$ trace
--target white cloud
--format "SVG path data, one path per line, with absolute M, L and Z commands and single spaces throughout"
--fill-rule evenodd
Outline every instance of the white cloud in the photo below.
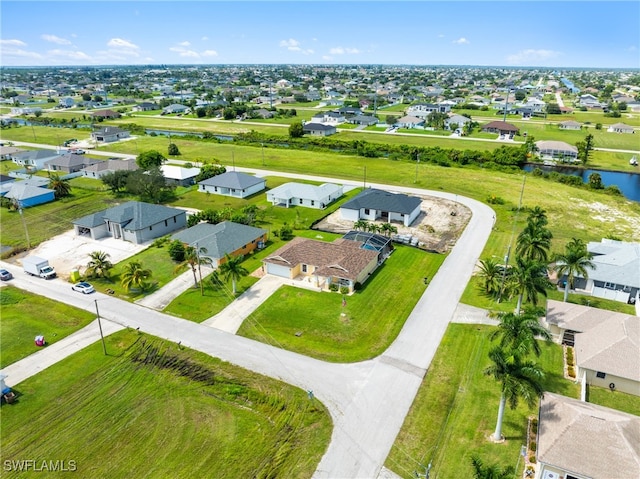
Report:
M 43 40 L 61 45 L 70 45 L 71 43 L 68 39 L 61 38 L 55 35 L 47 34 L 42 34 L 41 37 Z
M 539 49 L 526 49 L 518 52 L 507 57 L 507 61 L 512 64 L 521 65 L 530 65 L 535 63 L 539 63 L 556 58 L 561 55 L 561 52 L 551 50 Z
M 361 52 L 357 49 L 355 48 L 351 48 L 335 47 L 330 49 L 330 54 L 333 55 L 353 54 L 357 54 Z
M 218 56 L 218 55 L 217 51 L 213 50 L 206 50 L 202 52 L 202 56 L 206 57 L 209 56 Z
M 4 57 L 14 57 L 25 58 L 42 59 L 43 57 L 42 55 L 36 52 L 26 51 L 22 49 L 18 48 L 7 48 L 3 45 L 0 51 L 0 55 Z
M 56 49 L 52 50 L 48 50 L 48 56 L 64 57 L 72 60 L 76 60 L 91 61 L 92 59 L 90 56 L 81 51 L 65 50 Z
M 469 44 L 470 42 L 465 37 L 461 37 L 458 39 L 453 41 L 452 43 L 457 44 Z
M 200 39 L 203 41 L 207 41 L 209 38 L 206 36 L 204 36 Z
M 181 46 L 187 47 L 191 45 L 189 41 L 184 41 L 177 44 Z
M 301 45 L 299 41 L 292 38 L 286 40 L 282 40 L 279 42 L 279 46 L 288 49 L 289 51 L 300 52 L 306 55 L 315 53 L 312 49 L 304 49 L 299 45 Z
M 14 46 L 23 47 L 27 45 L 26 43 L 20 40 L 16 39 L 9 39 L 5 40 L 3 39 L 1 40 L 0 41 L 0 45 Z
M 323 54 L 322 59 L 326 61 L 330 61 L 334 58 L 328 55 L 324 55 Z
M 139 47 L 130 41 L 119 38 L 112 38 L 107 44 L 107 46 L 114 48 L 121 49 L 139 50 Z

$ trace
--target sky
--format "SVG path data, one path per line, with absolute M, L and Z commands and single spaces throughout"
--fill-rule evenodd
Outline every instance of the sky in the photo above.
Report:
M 508 66 L 610 68 L 640 68 L 640 4 L 637 0 L 615 1 L 399 1 L 344 0 L 340 1 L 175 1 L 59 1 L 1 0 L 0 5 L 0 66 L 211 64 L 384 64 Z

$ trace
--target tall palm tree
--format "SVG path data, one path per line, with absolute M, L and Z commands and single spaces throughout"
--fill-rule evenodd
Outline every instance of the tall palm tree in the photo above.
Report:
M 489 357 L 493 363 L 483 372 L 487 375 L 492 376 L 501 384 L 501 395 L 496 426 L 493 436 L 494 440 L 499 441 L 502 437 L 501 432 L 505 406 L 508 402 L 511 409 L 517 407 L 519 400 L 524 400 L 529 407 L 533 407 L 539 397 L 543 396 L 543 389 L 541 381 L 544 377 L 544 372 L 535 362 L 523 360 L 519 354 L 511 354 L 498 346 L 489 351 Z
M 244 258 L 244 256 L 231 257 L 229 254 L 225 254 L 226 261 L 219 266 L 219 273 L 225 282 L 232 281 L 232 290 L 234 297 L 236 294 L 236 281 L 249 274 L 248 270 L 241 265 Z
M 548 261 L 549 251 L 551 244 L 552 234 L 546 227 L 535 222 L 528 222 L 524 229 L 518 236 L 516 244 L 516 254 L 532 260 L 544 261 Z
M 125 265 L 124 270 L 120 276 L 121 280 L 121 284 L 125 289 L 130 290 L 133 288 L 137 288 L 144 289 L 146 286 L 146 280 L 150 278 L 152 274 L 151 270 L 143 268 L 140 261 L 134 260 Z
M 87 265 L 85 274 L 89 277 L 101 278 L 99 277 L 107 278 L 109 274 L 109 270 L 113 268 L 113 265 L 109 259 L 107 259 L 111 256 L 107 253 L 102 251 L 95 251 L 89 254 L 90 260 Z
M 484 292 L 488 295 L 493 295 L 499 292 L 503 270 L 496 260 L 489 258 L 485 260 L 480 260 L 480 268 L 479 275 L 483 282 L 483 286 Z
M 200 271 L 200 280 L 202 280 L 200 266 L 213 264 L 211 258 L 204 256 L 207 252 L 207 248 L 188 245 L 185 246 L 184 260 L 176 266 L 176 271 L 187 265 L 191 268 L 194 280 L 194 287 L 198 288 L 198 278 L 195 272 Z M 201 295 L 204 295 L 204 291 L 202 281 L 200 281 L 201 291 Z
M 71 187 L 68 179 L 63 179 L 56 173 L 51 173 L 49 179 L 48 187 L 54 191 L 54 195 L 56 199 L 65 197 L 70 196 L 71 192 Z
M 479 457 L 474 455 L 471 459 L 473 470 L 474 468 L 474 479 L 513 479 L 515 472 L 514 466 L 507 466 L 502 468 L 496 464 L 485 464 Z
M 364 220 L 361 219 L 355 222 L 354 222 L 353 226 L 354 230 L 359 231 L 366 231 L 368 223 Z
M 497 328 L 490 335 L 491 340 L 500 339 L 500 346 L 516 352 L 524 357 L 532 350 L 536 356 L 540 356 L 541 352 L 540 345 L 536 338 L 540 338 L 548 342 L 551 340 L 551 333 L 540 324 L 537 311 L 526 307 L 522 314 L 518 315 L 511 312 L 506 313 L 502 312 L 498 314 L 499 323 Z
M 544 227 L 548 224 L 548 219 L 545 210 L 539 206 L 536 206 L 531 209 L 527 218 L 527 222 L 533 224 Z
M 578 275 L 588 280 L 588 269 L 594 269 L 595 267 L 592 261 L 593 254 L 588 251 L 585 244 L 580 239 L 573 238 L 565 247 L 565 253 L 557 253 L 554 257 L 556 263 L 555 270 L 560 278 L 565 275 L 567 276 L 564 291 L 564 302 L 568 300 L 569 289 L 573 287 L 574 280 Z
M 546 265 L 541 262 L 520 257 L 516 257 L 515 265 L 510 268 L 508 282 L 508 290 L 513 294 L 518 295 L 518 300 L 516 310 L 516 314 L 520 314 L 522 307 L 523 299 L 537 306 L 538 302 L 538 293 L 546 297 L 548 288 L 552 287 L 547 275 Z

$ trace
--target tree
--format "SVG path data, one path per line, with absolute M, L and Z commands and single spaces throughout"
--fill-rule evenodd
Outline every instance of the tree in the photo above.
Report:
M 471 459 L 472 466 L 474 470 L 474 479 L 512 479 L 515 474 L 515 470 L 512 465 L 501 468 L 496 464 L 485 465 L 483 461 L 479 457 L 474 455 Z
M 103 101 L 103 97 L 99 95 L 94 95 L 93 100 L 98 103 Z
M 529 407 L 533 407 L 538 399 L 544 393 L 541 381 L 544 377 L 544 371 L 535 363 L 528 360 L 523 360 L 519 354 L 512 354 L 497 346 L 488 353 L 492 363 L 484 372 L 487 376 L 493 376 L 496 381 L 500 383 L 501 389 L 501 395 L 496 426 L 493 436 L 494 440 L 499 441 L 502 437 L 501 431 L 505 407 L 508 402 L 511 409 L 517 408 L 520 398 L 524 400 Z
M 198 288 L 198 279 L 196 274 L 196 270 L 200 271 L 200 277 L 201 295 L 204 295 L 203 284 L 201 278 L 201 273 L 200 268 L 202 264 L 209 265 L 213 264 L 211 258 L 204 256 L 207 252 L 206 248 L 202 247 L 198 248 L 197 246 L 185 245 L 184 248 L 184 260 L 176 268 L 177 271 L 184 266 L 189 265 L 192 271 L 194 279 L 194 287 Z
M 185 244 L 181 241 L 176 239 L 170 243 L 168 250 L 169 255 L 172 260 L 176 262 L 181 263 L 185 260 Z
M 529 222 L 517 238 L 516 247 L 516 254 L 528 259 L 544 262 L 548 260 L 549 251 L 551 244 L 552 234 L 547 228 L 535 222 Z
M 180 155 L 180 152 L 178 146 L 174 143 L 169 143 L 168 148 L 168 155 L 172 156 L 176 156 Z
M 553 102 L 551 102 L 546 104 L 546 113 L 549 114 L 561 114 L 562 112 L 558 104 Z
M 172 185 L 167 185 L 166 180 L 159 167 L 151 167 L 148 171 L 138 170 L 131 172 L 128 177 L 126 190 L 132 194 L 137 195 L 143 200 L 155 203 L 159 203 L 167 200 L 171 198 L 175 189 Z
M 71 187 L 68 179 L 62 179 L 57 173 L 51 173 L 50 176 L 48 187 L 54 191 L 54 195 L 56 199 L 65 197 L 70 196 L 71 192 Z
M 225 261 L 218 268 L 220 275 L 225 282 L 232 281 L 232 290 L 234 297 L 236 294 L 236 281 L 249 274 L 248 270 L 242 266 L 241 262 L 245 259 L 243 255 L 232 257 L 228 254 L 225 254 Z
M 520 314 L 524 300 L 531 303 L 536 307 L 538 303 L 538 293 L 546 297 L 548 288 L 552 286 L 547 276 L 546 265 L 541 262 L 521 257 L 516 257 L 516 264 L 510 268 L 508 279 L 508 292 L 518 295 L 518 300 L 516 310 L 516 314 Z
M 427 122 L 427 126 L 433 127 L 437 129 L 444 129 L 445 122 L 448 118 L 447 114 L 433 111 L 429 114 Z
M 525 99 L 526 97 L 526 92 L 523 90 L 517 90 L 515 93 L 515 100 L 517 101 L 521 101 Z
M 91 100 L 91 94 L 87 92 L 86 92 L 81 95 L 83 101 L 87 101 L 87 102 Z
M 584 141 L 580 141 L 576 142 L 576 148 L 578 149 L 578 153 L 577 158 L 581 161 L 583 165 L 586 165 L 589 160 L 591 152 L 594 147 L 594 140 L 593 135 L 589 134 L 585 137 Z
M 366 231 L 368 223 L 364 220 L 360 219 L 358 221 L 354 222 L 353 227 L 354 230 L 359 231 Z
M 541 325 L 536 310 L 527 308 L 522 314 L 516 314 L 512 312 L 505 313 L 505 312 L 498 313 L 499 324 L 495 330 L 490 335 L 491 340 L 500 339 L 499 344 L 501 348 L 506 348 L 511 351 L 515 351 L 523 357 L 527 356 L 531 350 L 535 355 L 539 357 L 541 353 L 540 345 L 536 338 L 540 338 L 548 342 L 552 339 L 548 330 Z
M 589 175 L 588 180 L 589 187 L 593 189 L 603 189 L 604 187 L 602 182 L 602 178 L 600 174 L 601 173 L 594 172 Z
M 218 175 L 226 172 L 226 168 L 218 163 L 219 164 L 205 163 L 200 169 L 199 174 L 195 177 L 195 181 L 198 182 L 205 180 Z
M 162 154 L 155 150 L 151 150 L 140 153 L 136 159 L 136 163 L 141 169 L 146 171 L 153 167 L 159 167 L 167 160 Z
M 479 275 L 482 281 L 482 287 L 485 293 L 490 296 L 498 293 L 500 289 L 501 279 L 503 275 L 503 267 L 500 266 L 496 260 L 490 258 L 485 260 L 480 260 L 480 270 Z
M 556 263 L 555 270 L 559 277 L 567 276 L 565 282 L 563 302 L 567 302 L 568 298 L 569 289 L 573 287 L 574 280 L 578 275 L 588 280 L 588 269 L 594 269 L 595 266 L 591 260 L 594 255 L 588 251 L 585 244 L 580 239 L 573 238 L 570 242 L 565 245 L 565 252 L 556 254 L 554 259 Z
M 125 189 L 127 185 L 128 178 L 131 172 L 126 170 L 117 170 L 112 172 L 111 172 L 104 175 L 100 178 L 104 185 L 108 187 L 113 193 L 118 193 Z
M 89 254 L 90 260 L 87 265 L 85 273 L 86 276 L 92 278 L 107 278 L 109 274 L 109 270 L 113 268 L 113 265 L 108 258 L 111 256 L 107 253 L 102 251 L 95 251 Z
M 397 116 L 392 115 L 388 115 L 385 117 L 385 121 L 387 125 L 393 125 L 397 122 L 398 118 Z
M 152 275 L 151 270 L 143 268 L 140 261 L 134 260 L 125 265 L 124 269 L 120 276 L 122 287 L 129 291 L 135 288 L 139 288 L 144 290 L 147 286 L 147 281 Z
M 293 122 L 289 127 L 289 134 L 290 138 L 301 138 L 304 134 L 304 129 L 302 123 L 303 122 L 296 121 L 298 122 Z

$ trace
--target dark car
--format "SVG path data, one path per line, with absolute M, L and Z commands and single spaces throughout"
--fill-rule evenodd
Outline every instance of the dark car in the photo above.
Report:
M 7 270 L 5 269 L 0 269 L 0 280 L 5 281 L 9 280 L 13 278 L 12 274 Z

